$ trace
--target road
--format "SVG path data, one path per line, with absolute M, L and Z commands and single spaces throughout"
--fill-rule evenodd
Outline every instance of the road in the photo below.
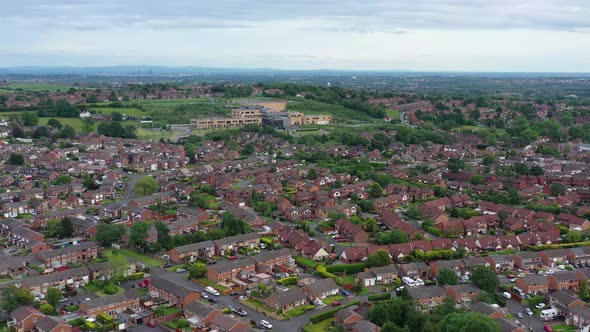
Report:
M 523 313 L 523 318 L 515 318 L 522 322 L 526 327 L 530 328 L 531 331 L 543 331 L 544 327 L 544 324 L 540 318 L 536 315 L 530 316 L 525 313 L 523 305 L 516 301 L 512 299 L 507 301 L 507 308 L 510 313 L 514 314 L 519 313 Z

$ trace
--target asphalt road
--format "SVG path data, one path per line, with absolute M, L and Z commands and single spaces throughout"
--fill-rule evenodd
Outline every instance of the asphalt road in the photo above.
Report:
M 521 322 L 532 331 L 543 331 L 544 324 L 540 318 L 536 315 L 530 316 L 525 313 L 525 308 L 522 304 L 512 299 L 507 301 L 507 308 L 510 313 L 514 314 L 519 313 L 523 313 L 523 318 L 514 318 Z

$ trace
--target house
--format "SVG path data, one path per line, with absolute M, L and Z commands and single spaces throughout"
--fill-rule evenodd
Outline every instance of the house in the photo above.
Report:
M 500 273 L 506 270 L 514 270 L 514 256 L 506 254 L 507 255 L 490 255 L 484 258 L 488 262 L 491 269 L 497 273 Z
M 369 321 L 365 320 L 361 320 L 353 324 L 350 330 L 352 332 L 380 332 L 381 328 L 375 324 Z
M 207 259 L 213 257 L 215 253 L 215 243 L 209 240 L 176 247 L 168 251 L 170 261 L 177 264 L 193 262 L 198 258 L 203 258 Z
M 585 326 L 590 325 L 590 309 L 586 307 L 581 306 L 577 306 L 570 309 L 570 313 L 566 317 L 565 323 L 568 325 L 576 326 L 577 328 L 581 328 Z
M 454 260 L 440 260 L 434 261 L 430 263 L 430 271 L 432 276 L 437 276 L 440 272 L 441 269 L 449 269 L 455 272 L 459 276 L 463 275 L 466 271 L 466 264 L 461 260 L 458 259 Z
M 274 310 L 281 310 L 284 312 L 307 303 L 307 297 L 305 292 L 303 288 L 291 288 L 285 291 L 279 291 L 265 300 L 265 304 Z
M 82 302 L 79 306 L 80 313 L 87 317 L 95 318 L 101 314 L 106 314 L 115 318 L 122 314 L 129 309 L 139 310 L 140 306 L 139 296 L 136 290 L 131 290 L 121 294 L 117 294 L 105 297 L 92 299 L 90 301 Z
M 566 252 L 569 263 L 574 264 L 590 264 L 590 247 L 584 246 L 586 247 L 578 247 L 574 248 L 566 249 Z
M 349 263 L 360 262 L 365 261 L 367 258 L 367 248 L 361 247 L 352 247 L 348 248 L 345 248 L 340 257 L 340 260 L 345 263 Z
M 284 248 L 279 250 L 273 251 L 265 251 L 259 254 L 252 257 L 256 264 L 256 271 L 260 273 L 262 272 L 271 273 L 274 271 L 275 266 L 280 266 L 293 265 L 294 261 L 291 256 L 290 249 Z
M 529 251 L 525 252 L 521 252 L 517 254 L 513 255 L 514 262 L 514 266 L 518 267 L 518 268 L 526 270 L 538 268 L 542 268 L 544 264 L 543 257 L 540 252 Z
M 530 294 L 537 294 L 539 293 L 546 294 L 550 291 L 550 286 L 547 277 L 541 275 L 531 274 L 524 278 L 518 278 L 515 285 L 522 289 L 525 293 Z
M 551 267 L 562 264 L 566 264 L 569 263 L 569 257 L 568 253 L 569 253 L 567 249 L 550 249 L 552 250 L 547 250 L 540 252 L 541 257 L 544 265 Z
M 409 288 L 408 292 L 411 298 L 417 302 L 421 308 L 425 310 L 429 310 L 443 303 L 447 295 L 447 291 L 443 287 L 437 286 L 427 287 Z
M 368 270 L 375 275 L 377 284 L 387 285 L 396 283 L 396 280 L 399 276 L 399 272 L 396 266 L 392 264 L 386 266 L 380 267 L 375 267 Z
M 38 332 L 71 332 L 73 327 L 61 318 L 50 316 L 45 316 L 38 321 L 36 326 Z
M 211 321 L 210 326 L 212 329 L 212 331 L 217 331 L 238 332 L 248 332 L 252 329 L 250 325 L 236 318 L 225 315 L 216 315 Z
M 231 254 L 237 252 L 241 248 L 248 248 L 252 249 L 260 245 L 260 234 L 252 232 L 254 233 L 250 233 L 242 234 L 237 235 L 216 240 L 213 241 L 215 245 L 216 255 L 221 256 L 229 252 Z
M 97 232 L 97 223 L 94 222 L 88 219 L 76 218 L 70 218 L 74 232 L 72 233 L 76 236 L 81 236 L 90 238 L 95 236 Z
M 571 309 L 575 307 L 584 307 L 585 303 L 578 298 L 576 293 L 570 290 L 564 289 L 565 290 L 554 291 L 550 292 L 547 296 L 548 300 L 548 304 L 557 309 L 560 315 L 565 316 L 569 314 Z
M 470 308 L 471 310 L 472 311 L 480 313 L 489 317 L 493 319 L 496 319 L 505 317 L 505 313 L 500 309 L 494 307 L 487 303 L 483 302 L 477 302 L 473 304 L 472 304 Z
M 566 289 L 577 292 L 579 288 L 579 282 L 580 276 L 576 272 L 570 271 L 565 271 L 547 276 L 548 282 L 549 280 L 549 285 L 551 290 L 561 290 Z
M 511 321 L 506 319 L 507 318 L 498 318 L 500 319 L 495 319 L 495 320 L 500 328 L 500 332 L 525 332 L 529 331 L 526 328 L 519 326 L 515 324 Z
M 369 242 L 369 234 L 365 231 L 363 229 L 360 225 L 355 224 L 343 218 L 341 218 L 336 221 L 335 227 L 338 234 L 346 239 L 351 242 L 358 244 L 365 244 Z
M 365 271 L 363 272 L 359 272 L 355 277 L 355 282 L 361 282 L 364 287 L 375 286 L 376 284 L 377 278 L 375 274 L 371 271 Z
M 219 315 L 224 315 L 221 311 L 211 306 L 200 301 L 193 301 L 184 307 L 184 316 L 194 322 L 193 325 L 200 326 L 209 326 L 214 318 Z
M 52 287 L 60 289 L 65 289 L 67 286 L 75 288 L 82 287 L 90 282 L 90 273 L 87 267 L 80 267 L 78 268 L 73 268 L 66 270 L 40 275 L 20 280 L 20 287 L 28 289 L 35 294 L 45 294 L 48 288 Z
M 359 322 L 364 320 L 363 316 L 352 310 L 348 308 L 344 308 L 336 311 L 334 325 L 341 326 L 347 331 L 351 329 L 353 325 Z
M 401 275 L 414 278 L 417 277 L 424 279 L 428 278 L 430 273 L 428 265 L 423 262 L 411 262 L 413 263 L 402 264 L 398 265 Z
M 230 260 L 222 261 L 208 267 L 207 276 L 208 280 L 220 284 L 228 284 L 237 279 L 245 279 L 250 276 L 255 274 L 256 270 L 256 262 L 252 258 L 248 257 L 244 259 Z
M 9 326 L 13 327 L 18 332 L 26 332 L 33 331 L 37 324 L 40 319 L 45 316 L 40 311 L 36 309 L 31 306 L 21 306 L 16 309 L 10 313 L 10 317 Z
M 37 257 L 42 260 L 44 265 L 48 268 L 52 267 L 55 268 L 71 264 L 88 261 L 97 258 L 101 248 L 98 244 L 89 241 L 80 243 L 82 244 L 69 246 L 63 248 L 50 251 L 44 251 L 37 254 Z
M 480 290 L 478 287 L 470 283 L 465 283 L 467 284 L 463 284 L 448 286 L 446 288 L 448 296 L 454 299 L 456 304 L 462 304 L 467 306 L 471 306 L 471 303 L 475 302 L 479 294 Z
M 304 290 L 309 299 L 315 300 L 318 299 L 323 299 L 327 297 L 336 295 L 339 293 L 339 289 L 338 285 L 334 281 L 334 280 L 330 278 L 325 278 L 327 279 L 322 279 L 305 286 Z
M 182 308 L 192 302 L 200 300 L 201 296 L 199 292 L 190 289 L 183 285 L 174 282 L 170 280 L 158 277 L 152 279 L 148 287 L 150 296 L 154 298 L 159 298 L 163 299 L 177 307 Z

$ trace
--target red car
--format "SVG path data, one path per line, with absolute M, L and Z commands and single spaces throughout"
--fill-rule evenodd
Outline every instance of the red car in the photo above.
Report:
M 146 325 L 151 328 L 156 327 L 157 324 L 155 323 L 157 322 L 151 321 Z
M 232 260 L 234 260 L 238 258 L 237 256 L 231 256 L 227 259 Z
M 331 306 L 336 307 L 341 305 L 341 302 L 337 301 L 336 301 L 331 304 L 333 305 Z

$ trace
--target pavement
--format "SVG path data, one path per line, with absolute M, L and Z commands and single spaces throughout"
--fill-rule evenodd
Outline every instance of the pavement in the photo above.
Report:
M 523 313 L 523 318 L 514 318 L 521 322 L 532 331 L 543 331 L 545 325 L 539 316 L 534 315 L 530 316 L 525 313 L 525 307 L 517 301 L 512 299 L 508 300 L 506 306 L 508 311 L 513 314 L 519 313 Z

